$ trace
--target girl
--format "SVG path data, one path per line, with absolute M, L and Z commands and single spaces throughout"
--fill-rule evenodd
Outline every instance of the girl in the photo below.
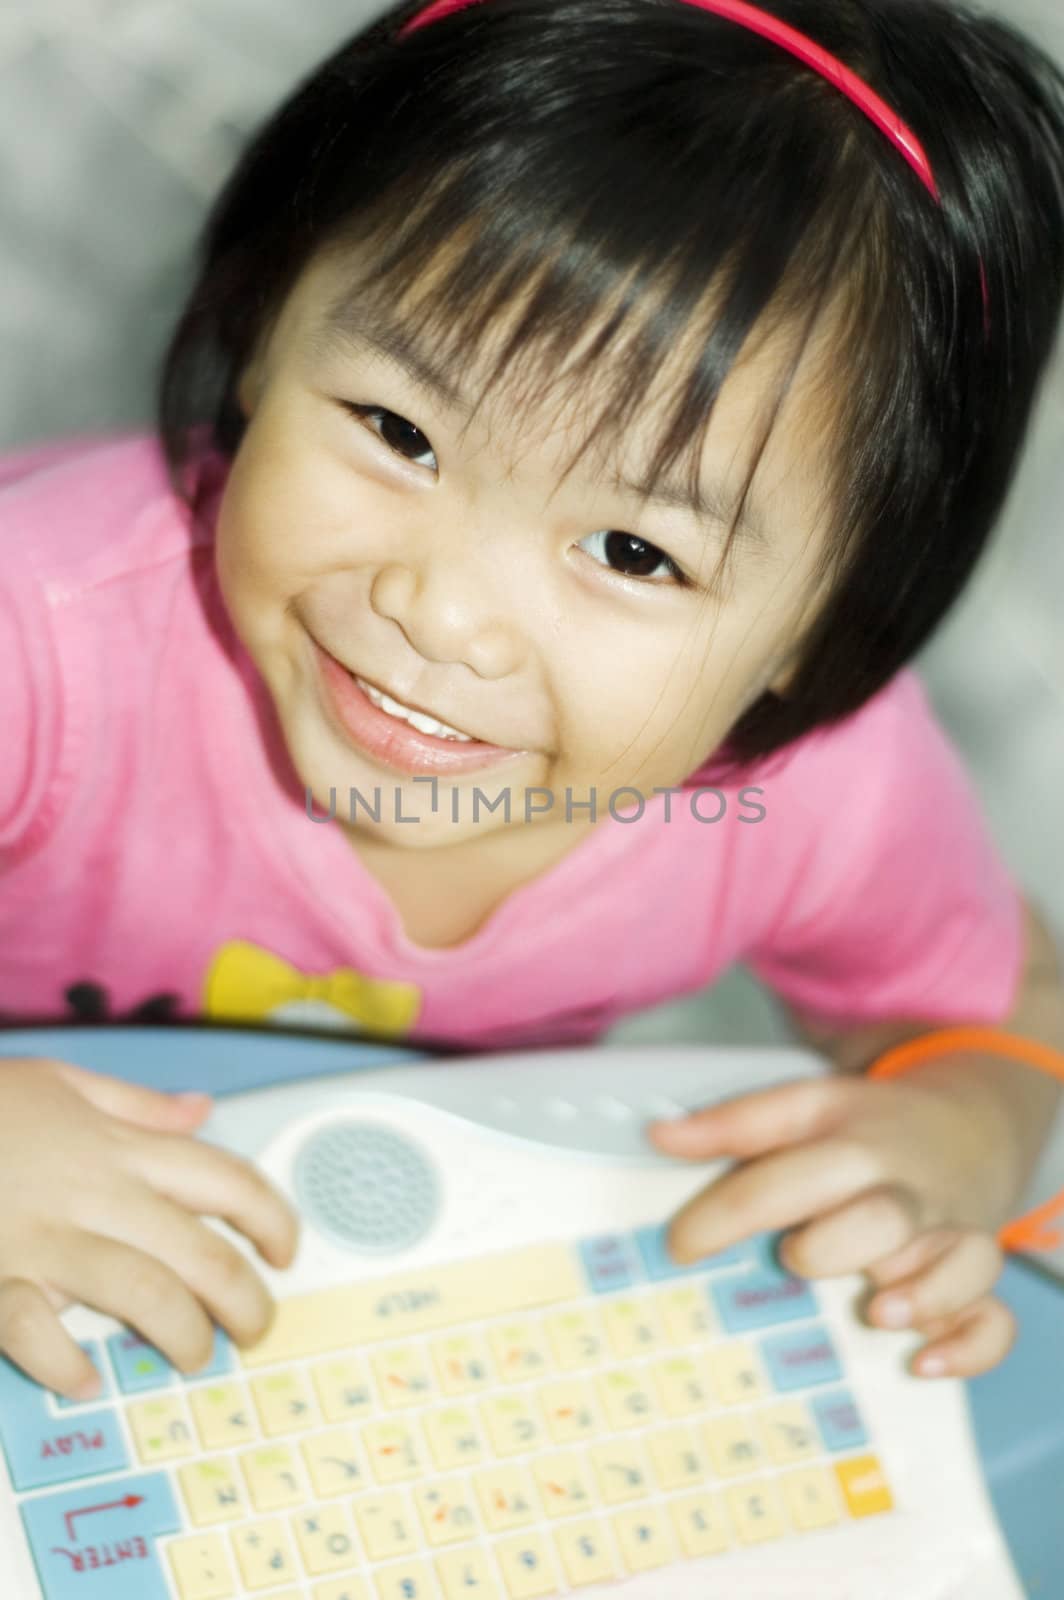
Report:
M 624 1013 L 700 988 L 742 958 L 841 1072 L 735 1101 L 653 1132 L 662 1151 L 738 1164 L 674 1222 L 673 1249 L 690 1259 L 758 1228 L 789 1228 L 785 1264 L 808 1276 L 867 1271 L 873 1321 L 926 1333 L 921 1372 L 975 1373 L 1000 1361 L 1012 1338 L 1010 1313 L 990 1296 L 1014 1216 L 1055 1111 L 1064 1010 L 1052 941 L 996 855 L 971 788 L 908 663 L 965 588 L 1005 500 L 1057 327 L 1064 290 L 1064 79 L 1048 58 L 1013 29 L 941 0 L 553 0 L 404 0 L 323 62 L 254 137 L 208 217 L 197 279 L 164 360 L 157 434 L 26 452 L 4 468 L 0 656 L 7 754 L 0 786 L 0 1004 L 11 1022 L 80 1013 L 321 1024 L 480 1049 L 592 1040 Z M 190 1137 L 207 1109 L 55 1062 L 8 1059 L 0 1068 L 0 1350 L 65 1395 L 92 1394 L 96 1377 L 55 1314 L 72 1297 L 128 1320 L 185 1372 L 207 1359 L 213 1317 L 244 1343 L 264 1332 L 271 1307 L 251 1263 L 199 1219 L 222 1216 L 279 1267 L 293 1259 L 295 1218 L 250 1167 Z M 862 1076 L 888 1045 L 930 1033 L 937 1060 L 899 1083 Z M 1003 1029 L 938 1036 L 943 1020 Z

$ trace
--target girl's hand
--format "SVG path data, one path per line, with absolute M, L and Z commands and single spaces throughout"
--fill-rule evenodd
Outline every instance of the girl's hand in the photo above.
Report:
M 806 1080 L 736 1098 L 647 1130 L 663 1153 L 703 1161 L 734 1156 L 742 1161 L 681 1209 L 670 1227 L 669 1248 L 679 1262 L 693 1262 L 752 1234 L 802 1224 L 780 1244 L 784 1267 L 805 1277 L 829 1277 L 865 1271 L 875 1290 L 866 1313 L 883 1328 L 916 1327 L 929 1338 L 916 1360 L 917 1374 L 972 1376 L 1001 1362 L 1015 1338 L 1015 1319 L 1008 1308 L 989 1294 L 1004 1264 L 995 1233 L 1011 1216 L 1027 1178 L 1016 1141 L 979 1099 L 962 1100 L 955 1089 L 935 1084 L 931 1068 L 904 1083 L 840 1077 Z
M 90 1399 L 100 1388 L 92 1364 L 56 1315 L 74 1299 L 129 1324 L 188 1374 L 207 1363 L 214 1343 L 213 1317 L 241 1344 L 253 1344 L 266 1331 L 274 1311 L 266 1286 L 242 1253 L 199 1218 L 218 1216 L 249 1238 L 263 1258 L 277 1268 L 292 1263 L 299 1223 L 287 1203 L 255 1168 L 233 1155 L 189 1137 L 211 1108 L 209 1096 L 175 1097 L 50 1059 L 0 1059 L 0 1350 L 32 1378 L 72 1399 Z

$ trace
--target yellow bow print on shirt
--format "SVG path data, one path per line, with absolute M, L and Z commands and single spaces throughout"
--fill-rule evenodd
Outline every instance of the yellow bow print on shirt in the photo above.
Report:
M 245 941 L 233 941 L 220 948 L 208 972 L 204 992 L 204 1011 L 210 1019 L 238 1022 L 281 1022 L 349 1029 L 353 1022 L 374 1033 L 402 1037 L 415 1021 L 421 1006 L 421 992 L 414 984 L 368 977 L 351 969 L 340 968 L 324 975 L 307 975 L 271 953 Z

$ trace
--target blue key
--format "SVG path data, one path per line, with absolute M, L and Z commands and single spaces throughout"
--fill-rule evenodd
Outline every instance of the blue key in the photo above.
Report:
M 46 1600 L 170 1600 L 170 1591 L 155 1543 L 158 1537 L 180 1532 L 180 1518 L 168 1476 L 160 1472 L 116 1479 L 23 1501 L 20 1510 Z
M 713 1271 L 721 1267 L 740 1264 L 747 1259 L 747 1252 L 740 1246 L 733 1246 L 713 1254 L 689 1265 L 679 1265 L 669 1255 L 666 1242 L 668 1223 L 656 1226 L 648 1226 L 636 1230 L 635 1237 L 647 1275 L 651 1281 L 659 1281 Z
M 177 1374 L 174 1367 L 157 1349 L 132 1330 L 124 1329 L 108 1338 L 107 1344 L 120 1388 L 124 1394 L 135 1394 L 148 1390 L 168 1386 Z
M 112 1389 L 107 1367 L 100 1344 L 95 1341 L 81 1342 L 81 1347 L 89 1357 L 101 1377 L 102 1383 L 100 1394 L 93 1397 L 92 1402 L 76 1401 L 57 1394 L 52 1395 L 54 1402 L 59 1409 L 63 1410 L 78 1406 L 83 1406 L 87 1403 L 94 1403 L 111 1395 Z
M 234 1363 L 231 1343 L 225 1334 L 216 1326 L 214 1332 L 214 1343 L 209 1363 L 202 1369 L 190 1374 L 178 1373 L 178 1377 L 188 1383 L 224 1376 L 232 1371 Z
M 15 1489 L 34 1489 L 127 1468 L 129 1462 L 116 1414 L 109 1406 L 79 1413 L 68 1419 L 52 1415 L 47 1404 L 48 1392 L 30 1379 L 6 1359 L 0 1358 L 0 1435 Z
M 867 1434 L 857 1407 L 849 1390 L 839 1389 L 819 1394 L 812 1398 L 811 1405 L 826 1449 L 833 1452 L 865 1445 L 867 1441 Z
M 827 1329 L 820 1323 L 805 1328 L 767 1338 L 761 1342 L 761 1351 L 770 1371 L 777 1390 L 784 1391 L 835 1381 L 842 1377 L 841 1366 Z
M 817 1314 L 818 1307 L 812 1290 L 807 1282 L 767 1267 L 761 1267 L 749 1272 L 737 1273 L 707 1285 L 716 1305 L 719 1316 L 728 1333 L 741 1333 Z
M 583 1240 L 579 1246 L 585 1270 L 591 1289 L 597 1294 L 628 1287 L 641 1275 L 637 1254 L 628 1235 L 611 1234 Z

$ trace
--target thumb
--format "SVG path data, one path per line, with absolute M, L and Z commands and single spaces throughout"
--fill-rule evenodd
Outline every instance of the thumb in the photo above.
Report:
M 663 1153 L 692 1160 L 705 1160 L 729 1156 L 746 1159 L 823 1134 L 836 1119 L 840 1108 L 840 1094 L 847 1086 L 831 1079 L 809 1079 L 773 1087 L 725 1100 L 677 1119 L 648 1123 L 647 1136 Z
M 171 1094 L 63 1062 L 54 1064 L 60 1076 L 88 1102 L 102 1112 L 144 1128 L 163 1132 L 192 1130 L 203 1122 L 213 1107 L 213 1100 L 209 1094 L 197 1092 Z

